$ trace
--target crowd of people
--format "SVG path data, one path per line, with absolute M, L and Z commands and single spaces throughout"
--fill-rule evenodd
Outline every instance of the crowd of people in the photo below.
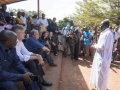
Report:
M 99 31 L 96 27 L 92 28 L 89 28 L 85 27 L 80 30 L 72 26 L 68 23 L 66 27 L 62 27 L 64 28 L 62 30 L 58 30 L 58 27 L 56 23 L 56 18 L 53 18 L 53 20 L 49 19 L 48 20 L 45 18 L 45 14 L 42 14 L 42 16 L 39 20 L 37 16 L 38 15 L 34 15 L 31 20 L 30 17 L 26 17 L 25 12 L 18 12 L 16 18 L 12 17 L 14 16 L 13 12 L 10 12 L 10 13 L 6 11 L 7 7 L 6 5 L 2 5 L 2 9 L 0 11 L 0 89 L 3 90 L 17 90 L 17 88 L 14 81 L 18 81 L 23 80 L 24 84 L 27 89 L 28 90 L 50 90 L 45 88 L 44 89 L 43 85 L 47 86 L 51 86 L 53 82 L 49 82 L 47 81 L 42 77 L 46 74 L 42 68 L 44 61 L 47 61 L 51 67 L 55 67 L 58 65 L 54 63 L 53 57 L 52 59 L 50 52 L 53 52 L 54 56 L 58 56 L 58 50 L 62 50 L 63 57 L 71 56 L 72 61 L 73 59 L 78 60 L 79 57 L 83 57 L 83 60 L 89 60 L 89 57 L 95 56 L 94 55 L 96 51 L 93 47 L 94 44 L 98 43 L 100 34 L 100 29 Z M 110 27 L 109 28 L 113 34 L 113 39 L 114 37 L 113 44 L 114 42 L 113 51 L 113 61 L 116 60 L 120 59 L 120 40 L 118 32 L 119 31 L 119 27 L 117 26 L 116 28 Z M 33 76 L 35 75 L 39 76 L 39 81 L 37 82 L 32 81 L 30 77 L 28 76 Z M 10 25 L 12 26 L 10 29 Z M 7 24 L 8 26 L 5 25 Z
M 46 81 L 43 77 L 45 74 L 43 67 L 44 61 L 47 61 L 51 67 L 57 67 L 57 64 L 55 64 L 53 59 L 50 54 L 50 48 L 48 44 L 48 40 L 51 44 L 51 47 L 56 47 L 56 44 L 52 41 L 53 33 L 51 32 L 48 39 L 48 37 L 48 32 L 46 31 L 43 32 L 41 36 L 40 37 L 40 33 L 38 29 L 41 24 L 46 25 L 47 28 L 48 23 L 45 23 L 48 21 L 45 18 L 37 20 L 37 23 L 36 20 L 36 16 L 35 14 L 32 21 L 31 21 L 27 18 L 24 12 L 18 12 L 17 14 L 17 18 L 13 17 L 13 12 L 10 12 L 10 13 L 6 11 L 7 7 L 6 5 L 2 5 L 2 9 L 0 11 L 0 77 L 0 89 L 3 90 L 17 90 L 17 88 L 15 84 L 16 81 L 20 81 L 23 80 L 24 86 L 25 86 L 27 90 L 50 90 L 42 86 L 52 86 L 52 82 L 50 82 Z M 53 48 L 54 54 L 56 56 L 58 55 L 57 50 L 57 48 Z M 31 76 L 36 77 L 37 75 L 38 80 L 36 83 L 34 80 L 34 78 L 31 78 Z M 45 17 L 45 14 L 42 14 L 42 17 Z M 33 31 L 32 28 L 35 28 Z M 29 22 L 30 24 L 30 25 L 28 24 Z M 36 22 L 36 26 L 35 24 Z

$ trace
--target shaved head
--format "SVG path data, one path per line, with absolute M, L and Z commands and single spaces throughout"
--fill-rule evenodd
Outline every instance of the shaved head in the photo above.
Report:
M 12 38 L 16 37 L 16 34 L 13 32 L 9 30 L 5 30 L 1 32 L 0 35 L 0 42 L 4 42 L 2 43 L 6 42 L 6 41 L 11 39 Z
M 109 24 L 110 24 L 108 19 L 102 21 L 100 26 L 102 31 L 103 31 L 107 28 L 109 28 Z
M 15 33 L 9 30 L 5 30 L 1 32 L 0 35 L 0 42 L 4 44 L 7 48 L 14 48 L 15 47 L 17 42 L 15 41 L 17 41 L 17 37 Z

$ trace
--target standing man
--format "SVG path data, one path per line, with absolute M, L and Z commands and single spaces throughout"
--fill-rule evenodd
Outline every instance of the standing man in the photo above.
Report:
M 107 20 L 105 20 L 101 22 L 101 31 L 102 31 L 99 38 L 98 43 L 93 46 L 96 50 L 96 51 L 93 62 L 91 75 L 90 78 L 90 84 L 96 86 L 97 90 L 107 90 L 107 86 L 108 74 L 111 62 L 112 54 L 113 47 L 113 43 L 114 39 L 113 40 L 113 35 L 109 28 L 109 21 Z
M 2 10 L 1 8 L 0 13 L 1 11 L 5 19 L 9 17 L 9 13 L 7 11 L 6 13 L 7 7 L 4 3 L 2 6 Z
M 6 13 L 7 6 L 6 5 L 2 5 L 2 9 L 0 11 L 0 33 L 3 29 L 4 31 L 4 26 L 6 23 L 6 19 L 5 21 L 6 17 L 9 17 L 9 13 L 7 11 Z
M 70 29 L 70 31 L 66 36 L 69 47 L 70 47 L 71 59 L 74 59 L 74 52 L 75 44 L 77 40 L 77 37 L 75 33 L 74 34 L 74 30 L 73 25 Z
M 10 17 L 9 24 L 14 25 L 15 25 L 16 22 L 14 16 L 13 18 L 14 14 L 13 12 L 10 12 Z
M 58 44 L 58 34 L 57 36 L 58 32 L 58 27 L 56 23 L 56 18 L 53 18 L 53 22 L 52 23 L 51 22 L 49 26 L 50 32 L 54 33 L 53 34 L 53 42 L 57 44 Z
M 89 51 L 91 43 L 91 40 L 92 36 L 90 31 L 85 27 L 84 29 L 85 31 L 83 33 L 84 46 L 84 60 L 88 60 L 89 55 Z
M 27 29 L 27 19 L 25 15 L 25 12 L 22 12 L 22 13 L 21 17 L 20 17 L 24 24 L 26 25 L 24 27 L 26 31 Z
M 37 15 L 34 15 L 32 18 L 31 22 L 32 26 L 32 30 L 35 28 L 37 31 L 39 26 L 38 27 L 37 22 L 38 20 Z
M 4 30 L 4 26 L 6 23 L 6 22 L 2 13 L 0 11 L 0 32 Z
M 46 18 L 45 19 L 45 14 L 42 14 L 42 18 L 40 18 L 37 22 L 38 26 L 39 24 L 42 29 L 45 29 L 44 28 L 44 26 L 47 31 L 48 22 Z M 45 30 L 43 30 L 43 31 L 44 31 Z M 43 28 L 42 28 L 42 27 L 43 27 Z
M 68 55 L 67 44 L 66 40 L 66 36 L 69 32 L 70 27 L 69 29 L 67 26 L 65 27 L 61 30 L 62 37 L 62 41 L 61 39 L 63 48 L 64 49 L 63 54 L 65 57 Z M 69 49 L 69 53 L 70 55 L 70 51 Z
M 75 60 L 78 60 L 79 55 L 79 51 L 80 39 L 80 34 L 81 34 L 77 28 L 75 31 L 75 33 L 77 37 L 77 39 L 75 45 L 74 52 L 74 56 Z
M 25 25 L 22 20 L 21 18 L 22 14 L 21 12 L 18 12 L 17 15 L 16 19 L 15 17 L 16 23 L 17 24 L 24 26 L 25 26 Z

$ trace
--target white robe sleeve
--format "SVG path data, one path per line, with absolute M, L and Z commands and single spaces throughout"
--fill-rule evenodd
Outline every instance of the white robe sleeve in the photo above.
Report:
M 113 41 L 113 36 L 111 34 L 107 35 L 105 38 L 104 37 L 100 43 L 94 45 L 94 48 L 96 48 L 96 50 L 105 50 L 109 49 L 111 43 L 112 45 Z

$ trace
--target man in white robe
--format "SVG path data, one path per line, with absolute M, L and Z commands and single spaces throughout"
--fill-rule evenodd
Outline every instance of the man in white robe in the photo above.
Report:
M 111 62 L 112 54 L 113 46 L 113 42 L 114 38 L 113 40 L 113 35 L 109 28 L 109 22 L 108 20 L 104 20 L 101 24 L 101 29 L 102 31 L 99 38 L 98 43 L 93 46 L 96 50 L 96 52 L 94 58 L 92 68 L 90 79 L 90 84 L 96 86 L 96 89 L 99 90 L 107 90 L 107 86 L 108 74 Z

